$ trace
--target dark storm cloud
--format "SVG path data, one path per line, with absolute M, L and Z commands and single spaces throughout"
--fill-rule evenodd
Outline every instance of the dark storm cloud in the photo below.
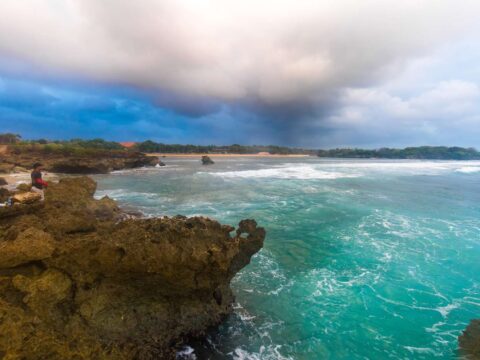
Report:
M 207 118 L 210 128 L 224 128 L 222 123 L 215 125 L 212 121 L 232 123 L 232 116 L 236 117 L 235 124 L 246 121 L 242 129 L 269 131 L 265 139 L 275 134 L 282 143 L 311 143 L 333 133 L 345 132 L 345 119 L 354 117 L 348 99 L 350 89 L 375 87 L 399 73 L 411 59 L 428 54 L 434 49 L 478 30 L 477 15 L 480 11 L 480 3 L 475 0 L 456 1 L 452 0 L 370 0 L 306 1 L 286 0 L 213 0 L 207 1 L 185 0 L 104 1 L 92 0 L 3 0 L 0 5 L 0 59 L 18 59 L 29 66 L 20 66 L 18 61 L 0 63 L 0 67 L 17 74 L 29 72 L 68 83 L 70 78 L 111 87 L 101 100 L 84 96 L 79 100 L 54 92 L 43 91 L 41 101 L 65 115 L 74 110 L 99 117 L 114 126 L 116 121 L 137 116 L 139 132 L 146 127 L 144 117 L 148 117 L 148 124 L 163 123 L 159 116 L 139 113 L 112 100 L 116 93 L 115 87 L 134 89 L 146 94 L 141 102 L 155 103 L 161 113 L 166 107 L 182 118 L 190 119 L 192 129 Z M 389 122 L 371 113 L 372 130 L 390 127 L 377 122 Z M 4 100 L 22 102 L 21 95 L 16 101 L 4 93 Z M 356 129 L 356 122 L 349 122 L 350 129 Z
M 67 71 L 93 79 L 133 85 L 190 99 L 198 98 L 202 104 L 207 98 L 223 101 L 258 101 L 273 106 L 306 101 L 313 103 L 340 88 L 359 85 L 376 78 L 390 65 L 427 50 L 476 22 L 480 6 L 478 1 L 464 0 L 461 4 L 452 0 L 403 1 L 377 0 L 359 2 L 355 0 L 321 1 L 268 0 L 260 2 L 251 0 L 238 1 L 228 0 L 195 1 L 149 0 L 138 2 L 127 0 L 106 1 L 88 0 L 31 0 L 27 1 L 5 0 L 0 4 L 0 51 L 51 68 Z

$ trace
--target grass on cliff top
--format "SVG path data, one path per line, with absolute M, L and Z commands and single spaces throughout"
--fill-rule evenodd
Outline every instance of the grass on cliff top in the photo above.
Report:
M 20 141 L 16 143 L 8 145 L 10 152 L 17 155 L 40 154 L 47 156 L 70 156 L 87 157 L 110 156 L 110 157 L 123 156 L 135 153 L 134 150 L 127 149 L 115 142 L 111 142 L 98 139 L 92 140 L 81 140 L 59 141 L 52 142 L 42 141 Z

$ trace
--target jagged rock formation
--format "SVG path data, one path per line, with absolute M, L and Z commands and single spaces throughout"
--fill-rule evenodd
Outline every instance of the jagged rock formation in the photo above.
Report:
M 0 203 L 2 203 L 6 202 L 11 195 L 10 191 L 8 189 L 0 187 Z
M 202 336 L 208 327 L 215 326 L 230 312 L 233 297 L 229 284 L 233 276 L 250 261 L 251 256 L 262 248 L 265 232 L 252 220 L 243 220 L 232 237 L 233 228 L 206 218 L 167 217 L 154 219 L 128 219 L 112 199 L 93 200 L 96 183 L 87 177 L 63 179 L 47 188 L 45 202 L 0 209 L 0 358 L 9 359 L 174 359 L 174 347 L 191 336 Z
M 103 153 L 99 152 L 98 156 L 67 156 L 55 154 L 33 153 L 19 153 L 21 154 L 10 153 L 0 159 L 0 173 L 9 173 L 14 172 L 20 169 L 26 170 L 30 169 L 35 162 L 41 162 L 47 171 L 58 173 L 77 174 L 96 174 L 107 173 L 116 170 L 135 168 L 146 166 L 155 166 L 159 162 L 158 158 L 149 156 L 138 152 L 112 153 Z
M 205 155 L 206 156 L 202 156 L 201 160 L 203 165 L 209 165 L 214 164 L 214 162 L 210 157 Z
M 459 345 L 461 353 L 469 360 L 476 360 L 480 359 L 480 319 L 472 320 L 468 326 L 459 337 Z

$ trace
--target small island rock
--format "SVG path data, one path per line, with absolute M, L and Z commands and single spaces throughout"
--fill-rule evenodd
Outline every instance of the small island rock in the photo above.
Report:
M 209 165 L 214 164 L 214 162 L 209 156 L 205 155 L 206 156 L 202 156 L 201 160 L 203 165 Z

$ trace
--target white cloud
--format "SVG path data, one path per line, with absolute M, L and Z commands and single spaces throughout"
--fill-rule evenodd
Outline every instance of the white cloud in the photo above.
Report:
M 438 117 L 447 117 L 460 116 L 477 111 L 480 98 L 480 89 L 478 85 L 474 83 L 463 81 L 445 81 L 439 83 L 436 87 L 410 100 L 410 106 L 415 109 L 420 114 Z
M 461 145 L 470 146 L 479 144 L 480 132 L 480 88 L 478 84 L 466 81 L 454 80 L 440 82 L 420 93 L 404 97 L 389 92 L 388 86 L 371 88 L 355 89 L 348 89 L 344 91 L 339 107 L 335 114 L 323 121 L 323 126 L 327 126 L 334 130 L 335 141 L 340 140 L 349 143 L 360 143 L 382 146 L 386 144 L 395 144 L 399 146 L 424 144 L 441 145 Z
M 144 0 L 1 0 L 0 5 L 0 54 L 21 58 L 55 71 L 59 70 L 97 80 L 133 85 L 155 91 L 167 91 L 190 97 L 209 97 L 226 101 L 256 100 L 272 105 L 298 101 L 322 102 L 341 88 L 370 85 L 383 76 L 390 74 L 409 58 L 426 53 L 435 47 L 474 31 L 480 11 L 480 3 L 476 0 L 338 0 L 334 1 L 318 0 Z M 388 98 L 390 111 L 402 113 L 409 111 L 400 99 Z M 425 94 L 424 103 L 441 94 Z M 364 101 L 375 95 L 362 94 Z

